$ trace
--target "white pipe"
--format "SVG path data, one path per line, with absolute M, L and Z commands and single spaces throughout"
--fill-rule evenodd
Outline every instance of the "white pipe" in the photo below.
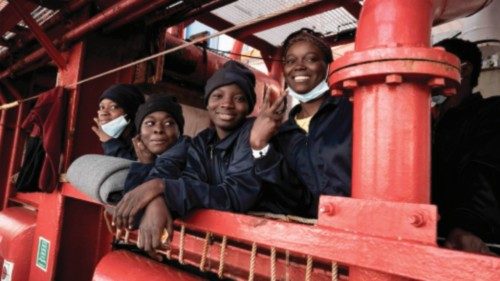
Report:
M 492 2 L 493 0 L 438 0 L 434 0 L 435 11 L 434 15 L 436 20 L 443 22 L 450 21 L 454 19 L 474 14 L 481 10 Z

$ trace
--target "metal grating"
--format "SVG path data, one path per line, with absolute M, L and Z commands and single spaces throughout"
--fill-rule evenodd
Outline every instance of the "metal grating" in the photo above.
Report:
M 31 15 L 36 22 L 40 25 L 43 25 L 43 23 L 52 17 L 57 11 L 52 10 L 41 6 L 36 7 L 31 13 Z M 25 21 L 21 21 L 17 24 L 19 25 L 27 28 L 27 25 L 23 22 Z
M 266 41 L 275 46 L 280 45 L 287 35 L 303 27 L 308 27 L 327 35 L 333 35 L 341 31 L 348 29 L 355 28 L 358 20 L 343 8 L 338 8 L 333 10 L 286 24 L 278 27 L 254 34 L 258 37 Z M 303 3 L 303 0 L 278 0 L 272 1 L 250 0 L 241 0 L 231 4 L 220 8 L 213 11 L 214 14 L 235 25 L 246 22 L 261 16 L 274 12 L 285 9 L 292 6 Z
M 345 30 L 356 28 L 357 20 L 348 12 L 343 8 L 339 8 L 320 14 L 300 20 L 255 34 L 256 36 L 261 38 L 276 46 L 281 44 L 283 42 L 287 35 L 303 27 L 307 27 L 324 34 L 325 35 L 333 35 Z

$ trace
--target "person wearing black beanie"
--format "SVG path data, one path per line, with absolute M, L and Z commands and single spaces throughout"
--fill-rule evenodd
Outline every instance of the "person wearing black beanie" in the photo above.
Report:
M 204 98 L 205 105 L 208 104 L 209 97 L 213 92 L 216 89 L 223 86 L 234 84 L 238 86 L 244 94 L 248 104 L 248 114 L 252 113 L 256 100 L 255 87 L 256 81 L 255 76 L 252 71 L 242 64 L 232 60 L 225 63 L 222 68 L 217 71 L 209 78 L 205 87 Z
M 140 106 L 136 114 L 135 124 L 139 132 L 137 136 L 133 138 L 133 142 L 138 161 L 145 164 L 154 162 L 157 156 L 163 153 L 176 143 L 179 138 L 183 133 L 184 119 L 181 106 L 176 102 L 175 98 L 167 96 L 154 96 Z
M 192 210 L 203 208 L 240 212 L 247 212 L 253 207 L 261 193 L 261 186 L 254 173 L 254 162 L 249 144 L 249 134 L 255 118 L 246 118 L 255 105 L 255 77 L 250 69 L 239 63 L 230 60 L 209 79 L 205 88 L 205 102 L 213 127 L 207 128 L 192 139 L 187 150 L 185 168 L 178 179 L 170 176 L 151 179 L 138 186 L 132 191 L 126 194 L 116 207 L 114 221 L 117 227 L 131 227 L 137 213 L 144 209 L 144 215 L 139 226 L 140 240 L 145 242 L 138 246 L 146 250 L 150 250 L 159 245 L 159 236 L 165 226 L 171 230 L 171 213 L 173 217 L 184 217 Z M 162 167 L 170 167 L 173 159 L 180 159 L 171 157 Z M 166 152 L 176 151 L 176 146 Z
M 132 144 L 131 139 L 136 133 L 136 129 L 134 124 L 135 114 L 139 105 L 144 102 L 144 96 L 136 86 L 129 84 L 118 84 L 110 87 L 103 92 L 99 99 L 99 107 L 97 117 L 93 119 L 96 124 L 92 129 L 98 137 L 102 144 L 105 155 L 119 157 L 134 160 L 136 159 Z

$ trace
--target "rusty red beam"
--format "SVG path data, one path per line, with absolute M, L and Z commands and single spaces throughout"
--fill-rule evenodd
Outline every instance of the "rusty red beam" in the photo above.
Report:
M 53 43 L 56 45 L 68 43 L 81 38 L 88 33 L 93 31 L 100 27 L 106 23 L 115 19 L 135 8 L 137 8 L 145 2 L 141 0 L 124 0 L 110 7 L 101 13 L 93 17 L 83 24 L 68 32 L 60 39 L 57 40 Z M 44 49 L 38 49 L 15 63 L 5 70 L 0 73 L 0 80 L 8 76 L 22 68 L 42 58 L 45 54 Z
M 0 35 L 2 35 L 11 30 L 21 19 L 21 17 L 17 14 L 15 9 L 12 3 L 15 2 L 22 4 L 23 6 L 32 11 L 32 10 L 37 6 L 32 3 L 24 0 L 19 0 L 15 1 L 9 1 L 9 4 L 3 8 L 0 12 L 0 18 L 2 19 L 0 23 Z
M 230 237 L 237 237 L 238 241 L 255 242 L 260 246 L 273 247 L 280 249 L 287 249 L 293 252 L 308 255 L 322 259 L 336 261 L 343 264 L 352 265 L 415 279 L 422 280 L 489 280 L 493 281 L 500 280 L 500 258 L 473 254 L 449 250 L 427 245 L 364 235 L 335 230 L 325 226 L 313 226 L 277 221 L 238 214 L 208 210 L 194 212 L 186 221 L 187 227 Z
M 223 30 L 234 26 L 233 24 L 211 13 L 207 13 L 198 17 L 197 20 L 217 30 Z M 265 53 L 274 53 L 276 47 L 264 40 L 252 35 L 250 35 L 245 38 L 244 42 L 248 45 L 253 47 Z
M 33 33 L 39 42 L 46 51 L 48 55 L 52 58 L 59 68 L 64 69 L 66 66 L 66 61 L 59 52 L 52 42 L 52 41 L 45 33 L 35 20 L 34 20 L 30 14 L 26 14 L 26 10 L 18 1 L 12 1 L 9 3 L 13 6 L 17 13 L 30 28 Z
M 23 121 L 27 114 L 28 106 L 27 104 L 20 104 L 17 110 L 16 123 L 14 131 L 14 135 L 12 141 L 12 149 L 7 153 L 12 153 L 7 168 L 7 177 L 11 177 L 15 173 L 17 168 L 21 165 L 21 150 L 24 145 L 24 142 L 21 137 L 21 126 Z M 8 80 L 4 80 L 2 83 L 11 95 L 17 100 L 21 100 L 22 96 L 16 87 Z M 2 209 L 7 207 L 8 202 L 9 198 L 12 193 L 13 189 L 13 184 L 10 183 L 10 181 L 6 181 L 8 185 L 4 187 L 5 191 L 3 201 L 1 207 Z
M 205 3 L 198 7 L 193 7 L 188 12 L 181 14 L 176 14 L 177 11 L 172 12 L 172 9 L 166 10 L 162 12 L 155 13 L 151 18 L 146 19 L 146 25 L 150 25 L 155 24 L 160 26 L 171 25 L 180 21 L 184 23 L 192 20 L 199 15 L 210 12 L 211 11 L 237 1 L 235 0 L 213 0 Z M 186 8 L 185 4 L 182 8 Z
M 134 9 L 139 9 L 142 5 L 146 5 L 148 1 L 138 0 L 123 0 L 112 6 L 107 9 L 101 13 L 93 17 L 83 24 L 73 29 L 67 33 L 62 37 L 62 41 L 66 43 L 82 37 L 86 34 L 97 29 L 98 28 L 111 21 L 117 19 L 117 18 L 126 14 Z
M 77 0 L 69 3 L 65 6 L 59 10 L 59 12 L 55 14 L 42 24 L 42 28 L 46 31 L 59 24 L 70 14 L 80 9 L 94 0 Z M 31 33 L 17 34 L 13 39 L 14 42 L 15 40 L 15 44 L 10 44 L 8 52 L 4 52 L 0 54 L 0 61 L 4 60 L 9 54 L 24 47 L 26 43 L 30 42 L 35 38 L 34 34 L 30 32 Z
M 146 5 L 119 19 L 113 22 L 107 26 L 103 31 L 108 32 L 114 30 L 119 27 L 136 20 L 140 17 L 172 2 L 174 1 L 172 0 L 157 0 L 155 1 L 148 1 L 147 5 Z
M 347 0 L 336 1 L 324 0 L 322 1 L 317 1 L 310 4 L 305 3 L 283 14 L 280 14 L 262 21 L 249 25 L 244 28 L 228 33 L 228 35 L 234 38 L 243 39 L 247 36 L 253 34 L 279 26 L 311 16 L 319 14 L 341 7 L 345 7 L 349 6 L 352 11 L 355 6 L 360 6 L 357 1 Z M 359 9 L 356 13 L 359 14 Z

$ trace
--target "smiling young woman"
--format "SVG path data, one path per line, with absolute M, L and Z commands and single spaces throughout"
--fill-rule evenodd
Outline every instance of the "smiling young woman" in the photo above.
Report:
M 301 29 L 289 35 L 282 46 L 284 78 L 288 87 L 284 92 L 301 102 L 291 110 L 287 121 L 283 122 L 283 117 L 277 109 L 281 107 L 282 98 L 271 104 L 265 101 L 251 131 L 250 142 L 254 156 L 257 176 L 265 183 L 277 185 L 275 189 L 266 189 L 267 195 L 263 198 L 273 198 L 290 213 L 305 216 L 316 216 L 318 200 L 321 194 L 349 196 L 351 191 L 352 110 L 352 105 L 347 98 L 331 98 L 327 78 L 328 66 L 333 60 L 330 48 L 321 34 L 309 29 Z

